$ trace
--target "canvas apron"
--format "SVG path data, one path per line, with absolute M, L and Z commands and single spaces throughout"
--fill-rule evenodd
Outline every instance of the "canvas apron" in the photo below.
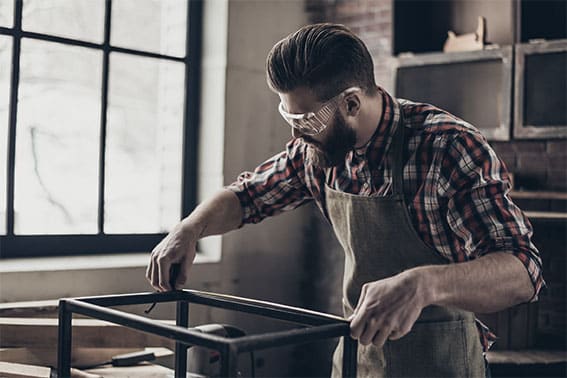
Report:
M 327 185 L 325 189 L 327 216 L 345 253 L 345 266 L 343 282 L 343 308 L 345 317 L 350 316 L 357 303 L 363 284 L 393 276 L 403 271 L 417 266 L 448 263 L 420 239 L 412 225 L 402 192 L 402 157 L 405 129 L 401 121 L 397 126 L 388 157 L 391 163 L 393 175 L 393 194 L 385 197 L 373 197 L 359 196 L 333 190 Z M 399 340 L 386 342 L 384 348 L 378 348 L 372 345 L 366 346 L 359 344 L 357 377 L 484 377 L 485 369 L 481 345 L 473 314 L 465 311 L 437 306 L 429 306 L 424 309 L 410 332 Z M 333 377 L 340 377 L 342 364 L 342 337 L 333 357 Z

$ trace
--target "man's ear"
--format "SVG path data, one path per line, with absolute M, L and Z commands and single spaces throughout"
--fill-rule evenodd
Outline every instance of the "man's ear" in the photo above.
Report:
M 356 94 L 352 94 L 346 97 L 346 105 L 347 115 L 350 116 L 356 116 L 360 110 L 361 102 L 360 103 L 360 99 Z

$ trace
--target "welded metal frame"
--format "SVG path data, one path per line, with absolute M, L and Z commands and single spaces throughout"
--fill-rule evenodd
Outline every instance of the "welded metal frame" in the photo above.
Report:
M 187 348 L 194 345 L 204 347 L 218 351 L 221 356 L 221 368 L 220 373 L 222 377 L 236 377 L 238 354 L 268 348 L 310 342 L 329 338 L 344 337 L 343 363 L 342 372 L 344 377 L 356 377 L 357 361 L 357 341 L 350 337 L 349 321 L 335 316 L 298 308 L 217 294 L 192 290 L 179 290 L 165 293 L 144 293 L 61 299 L 59 303 L 58 373 L 58 377 L 69 377 L 72 345 L 72 317 L 74 313 L 106 321 L 171 339 L 176 341 L 175 362 L 175 377 L 186 377 Z M 296 329 L 230 338 L 189 330 L 189 303 L 209 306 L 253 314 L 298 324 L 304 326 Z M 138 315 L 128 313 L 107 307 L 116 306 L 170 302 L 175 301 L 177 306 L 176 326 L 166 324 Z

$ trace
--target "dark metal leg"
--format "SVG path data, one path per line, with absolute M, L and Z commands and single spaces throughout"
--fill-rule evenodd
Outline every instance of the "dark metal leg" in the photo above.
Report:
M 227 346 L 221 353 L 221 367 L 220 376 L 224 378 L 225 377 L 237 377 L 237 370 L 238 354 L 236 350 Z
M 177 378 L 181 377 L 185 378 L 187 370 L 187 345 L 180 342 L 176 342 L 175 359 L 175 377 Z M 181 327 L 188 328 L 189 321 L 188 320 L 188 301 L 178 301 L 176 308 L 176 325 Z
M 356 378 L 357 370 L 357 350 L 358 344 L 357 340 L 353 339 L 348 336 L 344 336 L 343 339 L 343 375 L 342 373 L 343 378 L 351 377 Z
M 65 300 L 61 300 L 59 303 L 59 314 L 58 337 L 58 361 L 57 370 L 59 378 L 65 378 L 70 377 L 70 372 L 72 337 L 72 312 L 68 311 Z

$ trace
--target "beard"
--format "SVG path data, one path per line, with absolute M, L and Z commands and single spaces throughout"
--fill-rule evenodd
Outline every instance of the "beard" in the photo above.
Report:
M 338 166 L 344 162 L 346 154 L 355 147 L 356 139 L 356 134 L 354 130 L 346 124 L 344 117 L 337 111 L 329 128 L 329 132 L 325 139 L 321 142 L 317 142 L 307 136 L 303 136 L 304 141 L 309 145 L 307 151 L 307 161 L 311 161 L 314 165 L 323 168 L 330 168 Z

